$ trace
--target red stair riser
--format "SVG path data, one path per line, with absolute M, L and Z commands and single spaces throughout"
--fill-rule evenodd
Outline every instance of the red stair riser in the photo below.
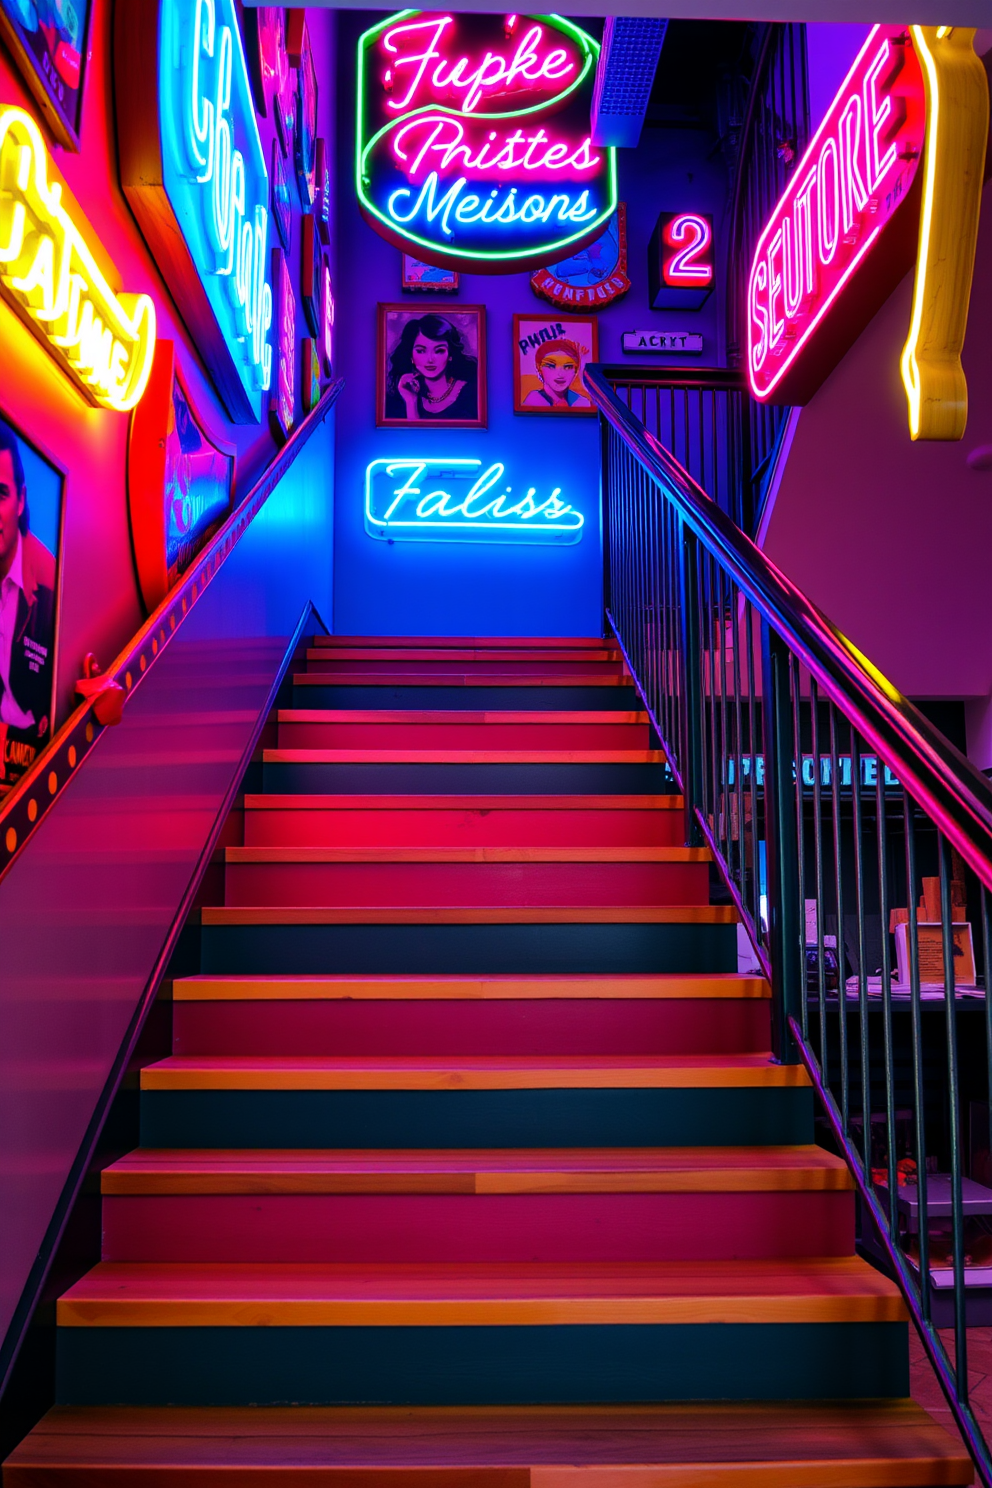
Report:
M 226 865 L 226 903 L 230 906 L 400 905 L 419 906 L 571 906 L 696 905 L 709 903 L 708 864 L 704 863 L 273 863 Z
M 173 1002 L 175 1055 L 225 1055 L 231 1057 L 376 1057 L 482 1055 L 648 1055 L 761 1053 L 770 1047 L 769 1003 L 762 999 L 607 1000 L 405 1001 L 338 1000 Z
M 472 676 L 483 681 L 494 678 L 511 679 L 516 675 L 560 677 L 583 676 L 623 676 L 623 663 L 613 661 L 587 661 L 571 659 L 558 661 L 515 659 L 511 661 L 481 660 L 413 660 L 343 659 L 331 652 L 316 658 L 307 658 L 307 671 L 313 675 L 326 672 L 401 675 L 430 673 L 436 675 Z
M 453 749 L 532 750 L 536 749 L 613 750 L 621 749 L 642 750 L 651 747 L 647 723 L 473 722 L 469 721 L 435 722 L 399 721 L 327 722 L 316 720 L 280 722 L 278 728 L 278 747 L 284 749 Z
M 347 810 L 317 807 L 305 810 L 245 809 L 245 846 L 414 846 L 418 847 L 643 846 L 681 845 L 684 838 L 683 815 L 676 811 L 462 809 L 388 809 Z
M 104 1196 L 103 1256 L 105 1260 L 163 1262 L 313 1262 L 320 1263 L 600 1261 L 744 1259 L 847 1255 L 854 1245 L 854 1207 L 851 1193 L 767 1193 L 500 1195 L 260 1195 Z

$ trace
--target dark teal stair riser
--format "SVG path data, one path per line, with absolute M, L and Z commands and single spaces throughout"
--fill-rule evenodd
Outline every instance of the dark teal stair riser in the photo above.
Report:
M 300 686 L 293 689 L 293 707 L 299 709 L 417 710 L 461 711 L 470 710 L 541 712 L 566 711 L 636 711 L 642 706 L 633 687 L 560 687 L 426 686 L 392 687 L 356 686 L 334 683 L 321 686 Z
M 665 764 L 616 762 L 594 763 L 405 763 L 313 763 L 266 762 L 263 767 L 264 788 L 269 793 L 336 794 L 651 794 L 673 793 L 676 785 Z
M 202 971 L 207 974 L 272 975 L 314 974 L 583 974 L 732 972 L 737 970 L 736 925 L 604 923 L 470 924 L 359 925 L 205 925 L 202 929 Z
M 518 1327 L 400 1327 L 62 1328 L 58 1334 L 57 1399 L 61 1404 L 175 1404 L 179 1405 L 304 1404 L 499 1404 L 687 1400 L 856 1399 L 905 1396 L 909 1390 L 906 1323 L 858 1324 L 587 1325 Z
M 141 1097 L 141 1144 L 146 1147 L 393 1148 L 581 1147 L 800 1144 L 813 1142 L 813 1091 L 802 1088 L 724 1089 L 646 1089 L 461 1091 L 143 1091 Z

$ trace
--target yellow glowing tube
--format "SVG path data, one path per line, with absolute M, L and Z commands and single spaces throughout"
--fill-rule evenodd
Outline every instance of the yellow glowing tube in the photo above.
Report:
M 155 306 L 149 295 L 116 295 L 109 285 L 80 227 L 62 202 L 62 184 L 49 181 L 48 154 L 39 128 L 25 111 L 13 107 L 0 111 L 0 288 L 19 314 L 92 402 L 119 411 L 129 411 L 140 399 L 150 374 L 156 339 Z
M 955 440 L 963 437 L 967 420 L 967 384 L 961 361 L 973 273 L 989 117 L 989 94 L 984 68 L 973 50 L 974 28 L 911 26 L 911 36 L 921 64 L 926 91 L 927 119 L 920 235 L 911 323 L 900 366 L 908 402 L 910 431 L 912 439 Z

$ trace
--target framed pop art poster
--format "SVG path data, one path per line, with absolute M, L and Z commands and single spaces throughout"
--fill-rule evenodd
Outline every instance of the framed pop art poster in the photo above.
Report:
M 309 212 L 313 208 L 316 191 L 316 140 L 318 91 L 316 71 L 304 9 L 300 8 L 290 9 L 287 27 L 287 53 L 291 64 L 296 70 L 294 154 L 298 192 L 303 212 Z
M 6 43 L 56 140 L 72 149 L 78 149 L 89 30 L 93 0 L 0 0 L 0 38 Z
M 584 387 L 583 374 L 586 366 L 598 359 L 598 325 L 594 316 L 581 316 L 516 314 L 513 323 L 514 412 L 526 414 L 549 414 L 573 416 L 595 416 L 596 410 Z
M 54 729 L 55 665 L 64 479 L 62 473 L 0 414 L 0 718 L 0 797 L 12 789 L 50 740 Z
M 152 373 L 144 394 L 132 415 L 128 449 L 128 496 L 132 543 L 142 595 L 147 611 L 153 610 L 182 576 L 231 510 L 234 485 L 235 447 L 210 436 L 177 366 L 174 341 L 158 342 Z
M 401 256 L 402 265 L 401 274 L 401 286 L 404 291 L 422 291 L 430 293 L 456 293 L 459 288 L 459 274 L 457 270 L 432 265 L 422 261 L 404 252 Z
M 378 305 L 376 422 L 380 426 L 484 427 L 486 423 L 486 373 L 485 306 L 475 305 L 430 307 L 405 304 L 382 304 Z

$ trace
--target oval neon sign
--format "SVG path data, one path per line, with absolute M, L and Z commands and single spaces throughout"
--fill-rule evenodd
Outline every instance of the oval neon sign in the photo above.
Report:
M 508 272 L 545 263 L 598 237 L 617 205 L 614 151 L 591 144 L 589 117 L 598 46 L 582 29 L 561 18 L 410 12 L 394 15 L 365 33 L 359 41 L 356 188 L 361 209 L 372 226 L 389 240 L 434 262 L 486 272 Z

